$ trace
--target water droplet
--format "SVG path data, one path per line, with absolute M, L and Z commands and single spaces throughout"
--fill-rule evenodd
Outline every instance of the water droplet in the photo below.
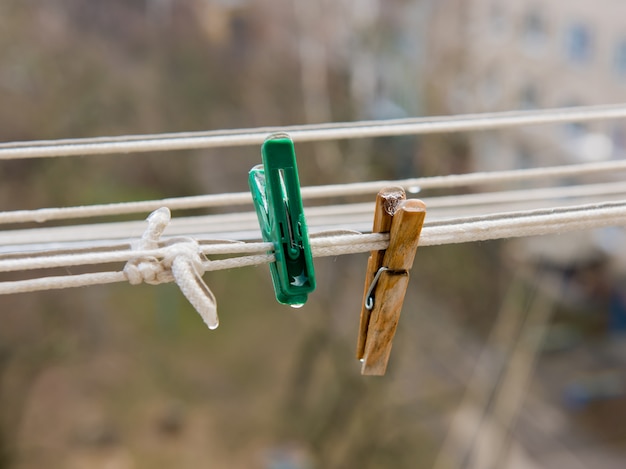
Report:
M 407 188 L 408 192 L 413 194 L 417 194 L 417 193 L 421 192 L 421 188 L 418 186 L 411 186 Z
M 290 306 L 295 309 L 298 309 L 303 307 L 305 305 L 303 304 L 291 304 Z

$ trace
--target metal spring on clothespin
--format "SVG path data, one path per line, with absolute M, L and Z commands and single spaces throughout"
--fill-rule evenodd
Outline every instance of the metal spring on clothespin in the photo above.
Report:
M 368 260 L 356 355 L 362 362 L 362 375 L 384 375 L 386 370 L 409 279 L 409 271 L 412 266 L 426 213 L 426 206 L 421 200 L 415 199 L 406 200 L 405 191 L 399 187 L 389 187 L 381 190 L 377 195 L 374 218 L 373 231 L 379 233 L 390 232 L 389 248 L 382 251 L 372 251 Z

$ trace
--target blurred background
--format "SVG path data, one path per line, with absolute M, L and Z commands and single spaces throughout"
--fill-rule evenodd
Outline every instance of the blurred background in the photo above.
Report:
M 174 285 L 117 285 L 0 297 L 0 468 L 223 468 L 298 469 L 331 468 L 622 468 L 626 444 L 626 411 L 623 333 L 626 325 L 622 229 L 607 229 L 564 236 L 419 249 L 386 377 L 362 377 L 354 353 L 367 254 L 316 260 L 318 289 L 301 311 L 276 304 L 266 266 L 205 274 L 205 280 L 217 296 L 221 325 L 210 332 Z M 323 0 L 1 0 L 0 5 L 0 141 L 16 141 L 269 126 L 600 104 L 626 101 L 626 4 L 618 0 L 414 0 Z M 622 120 L 457 134 L 297 144 L 302 185 L 313 185 L 534 167 L 624 158 L 626 150 L 626 126 Z M 0 210 L 10 210 L 116 202 L 247 190 L 247 171 L 261 160 L 258 148 L 246 147 L 161 153 L 0 161 Z

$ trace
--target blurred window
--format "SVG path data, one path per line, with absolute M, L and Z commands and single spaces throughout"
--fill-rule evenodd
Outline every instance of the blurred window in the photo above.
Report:
M 485 75 L 481 84 L 482 98 L 483 104 L 488 108 L 490 108 L 497 104 L 502 94 L 501 85 L 498 73 L 496 69 L 492 68 L 491 67 Z
M 584 123 L 568 123 L 564 124 L 564 128 L 565 132 L 566 142 L 577 145 L 589 132 L 588 124 Z
M 516 148 L 515 161 L 515 165 L 516 169 L 528 169 L 533 167 L 533 161 L 532 154 L 526 146 L 523 145 Z
M 618 44 L 615 50 L 615 71 L 617 75 L 621 78 L 626 78 L 626 39 L 622 39 Z
M 530 11 L 524 18 L 522 29 L 522 37 L 525 48 L 534 52 L 540 51 L 545 44 L 547 35 L 545 22 L 541 14 L 537 11 Z
M 534 109 L 538 107 L 538 92 L 536 87 L 531 84 L 527 84 L 521 89 L 519 99 L 519 104 L 521 109 Z
M 588 123 L 584 122 L 571 122 L 563 124 L 562 125 L 565 137 L 568 142 L 577 142 L 589 132 Z M 563 103 L 562 107 L 566 108 L 569 107 L 576 107 L 586 105 L 583 102 L 576 99 L 571 99 Z
M 500 35 L 504 32 L 505 28 L 505 16 L 503 7 L 499 1 L 495 1 L 495 2 L 491 4 L 489 15 L 490 20 L 490 24 L 492 31 L 495 35 Z
M 626 157 L 626 132 L 624 128 L 620 125 L 616 125 L 613 129 L 612 133 L 613 155 L 614 158 L 622 158 Z
M 566 37 L 566 51 L 567 57 L 571 62 L 578 63 L 584 63 L 590 61 L 592 53 L 592 35 L 588 27 L 579 23 L 570 26 L 567 30 Z

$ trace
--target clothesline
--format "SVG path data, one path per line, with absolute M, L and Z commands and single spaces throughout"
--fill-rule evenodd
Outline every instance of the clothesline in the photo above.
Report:
M 626 117 L 626 104 L 573 107 L 556 109 L 491 113 L 369 121 L 291 126 L 276 128 L 264 128 L 126 136 L 10 143 L 0 144 L 0 159 L 14 159 L 130 153 L 255 145 L 260 145 L 270 133 L 277 131 L 288 132 L 295 142 L 305 142 L 344 139 L 486 130 L 526 125 L 575 122 L 622 118 Z
M 495 215 L 459 218 L 434 222 L 424 226 L 419 242 L 420 246 L 431 246 L 550 234 L 626 224 L 626 200 L 538 210 L 500 213 Z M 164 257 L 171 246 L 155 250 L 143 251 L 129 250 L 117 252 L 87 252 L 80 254 L 63 254 L 47 257 L 0 260 L 0 271 L 6 272 L 83 265 L 95 265 L 126 261 L 138 257 Z M 20 293 L 128 281 L 123 271 L 115 272 L 101 272 L 77 275 L 54 276 L 15 281 L 0 282 L 0 294 Z M 354 234 L 313 238 L 311 244 L 314 257 L 336 256 L 385 249 L 388 245 L 388 234 Z M 203 266 L 206 271 L 222 270 L 268 263 L 274 260 L 273 254 L 268 253 L 206 261 Z M 267 243 L 226 244 L 201 247 L 202 253 L 251 253 L 266 250 L 272 246 Z
M 414 178 L 392 181 L 381 181 L 302 187 L 302 196 L 305 200 L 373 194 L 382 188 L 391 185 L 401 186 L 412 192 L 430 189 L 439 189 L 518 182 L 533 180 L 538 181 L 580 176 L 607 174 L 626 170 L 626 160 L 612 161 L 549 167 L 473 173 L 441 176 Z M 218 207 L 230 207 L 251 204 L 251 196 L 249 192 L 216 194 L 119 203 L 69 207 L 46 208 L 31 210 L 21 210 L 0 212 L 0 224 L 52 221 L 122 215 L 150 212 L 162 206 L 166 206 L 173 210 L 181 210 Z
M 481 193 L 423 198 L 429 209 L 428 223 L 437 219 L 499 212 L 505 204 L 508 210 L 530 210 L 557 203 L 574 205 L 623 198 L 626 193 L 626 183 L 622 182 L 607 183 Z M 32 251 L 36 249 L 51 249 L 44 244 L 55 243 L 65 243 L 65 249 L 76 248 L 78 243 L 102 240 L 109 239 L 132 239 L 144 230 L 144 221 L 129 221 L 58 227 L 40 227 L 20 230 L 0 231 L 0 246 L 13 246 L 13 250 Z M 258 222 L 255 212 L 234 213 L 175 218 L 168 229 L 168 236 L 232 237 L 229 233 L 239 233 L 238 240 L 259 238 Z M 313 233 L 333 227 L 340 229 L 368 230 L 371 224 L 373 202 L 352 204 L 316 206 L 305 209 L 310 229 Z M 44 246 L 29 248 L 28 244 Z
M 183 253 L 185 264 L 180 264 L 192 275 L 192 262 L 199 262 L 198 255 L 231 257 L 202 261 L 202 272 L 258 265 L 275 261 L 271 243 L 213 242 L 188 237 L 215 233 L 214 229 L 253 230 L 258 237 L 258 225 L 253 212 L 237 212 L 228 214 L 176 218 L 168 230 L 169 235 L 184 235 L 188 238 L 164 238 L 159 244 L 153 240 L 138 247 L 131 243 L 143 226 L 136 222 L 124 222 L 0 231 L 0 244 L 15 247 L 21 242 L 27 251 L 0 255 L 0 272 L 8 273 L 80 266 L 98 266 L 126 262 L 124 271 L 95 272 L 77 275 L 47 276 L 22 280 L 0 282 L 0 294 L 27 292 L 129 281 L 133 283 L 142 281 L 141 264 L 176 259 L 176 253 Z M 430 213 L 420 236 L 420 247 L 549 234 L 626 224 L 626 184 L 618 182 L 478 193 L 426 198 Z M 619 105 L 392 120 L 282 127 L 296 142 L 479 130 L 538 124 L 574 122 L 626 117 L 626 104 Z M 0 144 L 0 159 L 9 159 L 158 151 L 260 144 L 274 128 L 203 132 L 10 143 Z M 481 186 L 526 181 L 535 181 L 608 174 L 626 170 L 626 160 L 563 166 L 488 172 L 386 181 L 306 187 L 301 192 L 306 200 L 371 194 L 389 185 L 402 185 L 409 193 L 432 189 Z M 98 217 L 148 212 L 163 206 L 176 210 L 247 205 L 251 202 L 250 194 L 245 192 L 109 204 L 0 212 L 0 225 Z M 309 207 L 306 212 L 310 227 L 323 230 L 310 240 L 314 257 L 334 256 L 386 249 L 389 243 L 388 234 L 349 234 L 324 231 L 326 225 L 342 228 L 371 223 L 372 203 Z M 575 198 L 577 205 L 542 208 L 527 204 Z M 174 266 L 170 262 L 158 280 L 170 282 Z M 63 249 L 32 250 L 44 243 L 59 243 Z M 111 244 L 111 240 L 124 238 L 130 242 Z M 509 209 L 506 213 L 498 209 L 505 203 Z M 85 247 L 78 247 L 79 242 L 88 242 Z M 524 210 L 509 210 L 522 205 Z

